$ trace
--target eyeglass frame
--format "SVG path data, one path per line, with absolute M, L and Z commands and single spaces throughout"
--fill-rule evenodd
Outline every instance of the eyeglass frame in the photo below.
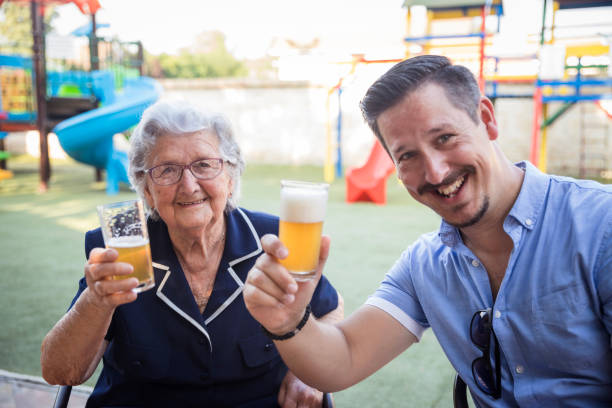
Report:
M 492 316 L 492 308 L 487 308 L 475 312 L 471 320 L 469 330 L 469 335 L 472 342 L 483 354 L 472 361 L 472 375 L 475 383 L 480 390 L 494 399 L 499 399 L 501 396 L 501 367 L 499 343 L 493 329 Z M 479 360 L 484 360 L 488 367 L 490 373 L 493 375 L 493 368 L 491 364 L 490 353 L 491 349 L 490 342 L 491 335 L 493 336 L 494 344 L 495 371 L 493 381 L 494 389 L 492 390 L 485 389 L 477 378 L 475 366 Z M 489 333 L 488 336 L 488 340 L 484 346 L 475 341 L 473 337 L 473 326 L 476 318 L 482 319 L 481 314 L 486 312 L 489 322 L 486 327 Z M 482 374 L 477 376 L 483 378 Z
M 152 167 L 143 171 L 148 174 L 153 183 L 157 185 L 163 186 L 167 186 L 176 184 L 180 182 L 182 178 L 185 169 L 188 169 L 195 178 L 199 180 L 210 180 L 215 178 L 219 176 L 222 172 L 226 161 L 222 158 L 201 158 L 188 164 L 168 163 L 163 163 Z M 175 182 L 168 184 L 161 184 L 156 181 L 152 174 L 152 171 L 157 168 L 163 166 L 167 166 L 169 165 L 177 166 L 181 168 L 181 172 L 178 178 Z M 218 172 L 214 176 L 210 177 L 203 178 L 195 174 L 191 167 L 194 164 L 201 161 L 205 161 L 206 160 L 213 160 L 219 162 L 220 166 Z

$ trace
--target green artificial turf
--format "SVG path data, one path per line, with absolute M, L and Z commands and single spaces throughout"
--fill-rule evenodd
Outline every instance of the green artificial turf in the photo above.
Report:
M 124 185 L 116 196 L 106 196 L 104 182 L 95 182 L 93 168 L 70 161 L 52 161 L 53 174 L 49 190 L 43 194 L 38 193 L 38 163 L 31 158 L 17 157 L 9 160 L 9 167 L 14 173 L 14 178 L 0 181 L 0 310 L 0 368 L 25 374 L 40 375 L 40 344 L 43 337 L 66 310 L 76 290 L 84 266 L 83 232 L 99 225 L 95 208 L 99 203 L 125 200 L 136 195 Z M 401 251 L 421 234 L 438 228 L 439 219 L 434 213 L 414 201 L 392 176 L 387 183 L 387 204 L 382 206 L 369 203 L 345 204 L 345 183 L 342 177 L 331 184 L 329 205 L 324 231 L 333 241 L 325 273 L 344 298 L 346 316 L 357 309 L 376 288 Z M 368 379 L 344 391 L 335 394 L 336 407 L 452 407 L 451 391 L 454 372 L 431 332 L 427 331 L 422 340 Z M 278 166 L 248 165 L 243 178 L 241 206 L 254 210 L 278 213 L 279 183 L 281 178 L 322 181 L 323 168 L 311 166 Z M 93 377 L 87 384 L 94 385 Z

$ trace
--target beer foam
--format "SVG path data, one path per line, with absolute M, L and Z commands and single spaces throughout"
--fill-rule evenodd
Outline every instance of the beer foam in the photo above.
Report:
M 121 237 L 114 237 L 110 238 L 106 245 L 107 247 L 118 248 L 128 248 L 146 245 L 149 243 L 148 239 L 141 236 L 123 236 Z
M 308 223 L 321 222 L 325 219 L 327 198 L 328 196 L 327 190 L 309 189 L 301 189 L 286 187 L 281 189 L 281 202 L 280 219 L 284 221 L 302 223 Z

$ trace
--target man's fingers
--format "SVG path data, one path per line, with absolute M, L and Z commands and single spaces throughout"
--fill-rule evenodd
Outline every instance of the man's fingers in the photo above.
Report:
M 296 292 L 298 288 L 294 279 L 282 265 L 278 263 L 277 259 L 266 253 L 259 257 L 253 269 L 256 269 L 253 274 L 252 278 L 261 279 L 260 273 L 265 275 L 269 279 L 279 288 L 284 292 L 288 294 L 292 294 Z M 267 283 L 267 281 L 262 280 L 258 280 L 257 283 Z
M 321 239 L 321 243 L 319 257 L 319 265 L 324 266 L 328 257 L 331 243 L 331 239 L 328 235 L 323 235 Z
M 243 291 L 243 295 L 248 308 L 250 306 L 254 308 L 261 307 L 271 307 L 278 308 L 283 306 L 283 301 L 271 295 L 257 287 L 252 284 L 252 281 L 247 280 Z
M 286 247 L 282 243 L 276 235 L 270 234 L 265 234 L 261 239 L 262 247 L 265 252 L 278 259 L 285 259 L 288 255 L 288 251 Z
M 276 299 L 279 303 L 290 304 L 294 301 L 295 297 L 294 293 L 298 286 L 291 287 L 290 291 L 285 290 L 286 286 L 283 288 L 281 287 L 265 273 L 256 267 L 254 267 L 247 280 L 252 286 L 272 297 Z

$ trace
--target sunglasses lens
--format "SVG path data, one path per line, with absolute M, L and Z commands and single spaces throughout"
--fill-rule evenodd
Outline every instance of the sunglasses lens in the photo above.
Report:
M 481 357 L 473 361 L 472 368 L 472 372 L 477 385 L 484 392 L 490 395 L 495 394 L 495 387 L 494 378 L 491 365 L 482 357 Z
M 490 322 L 489 314 L 485 311 L 481 311 L 474 315 L 470 327 L 470 332 L 471 338 L 474 343 L 481 348 L 487 348 L 489 344 L 490 334 L 491 327 Z

